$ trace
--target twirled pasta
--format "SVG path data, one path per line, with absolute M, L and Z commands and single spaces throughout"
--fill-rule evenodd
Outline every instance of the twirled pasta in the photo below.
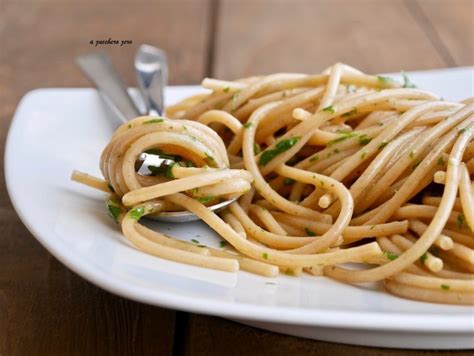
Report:
M 109 212 L 121 225 L 123 233 L 136 247 L 156 256 L 199 266 L 229 271 L 244 270 L 272 277 L 281 271 L 295 276 L 305 271 L 314 275 L 324 275 L 350 283 L 384 280 L 387 291 L 403 297 L 441 303 L 474 304 L 474 182 L 474 106 L 471 99 L 458 103 L 442 101 L 434 94 L 414 88 L 406 77 L 403 85 L 387 77 L 367 75 L 349 66 L 337 63 L 319 75 L 277 74 L 232 81 L 205 79 L 202 85 L 211 92 L 194 96 L 167 108 L 167 118 L 139 117 L 118 128 L 102 154 L 100 165 L 105 181 L 76 171 L 72 179 L 110 193 L 107 201 Z M 140 224 L 138 220 L 144 216 L 160 212 L 187 210 L 198 216 L 229 243 L 224 249 L 216 249 L 173 239 Z M 150 168 L 152 174 L 144 175 L 137 172 L 136 163 L 143 152 L 172 156 L 178 163 L 171 166 Z M 241 198 L 217 215 L 205 206 L 236 197 Z M 370 268 L 352 270 L 340 265 L 347 262 L 362 263 Z

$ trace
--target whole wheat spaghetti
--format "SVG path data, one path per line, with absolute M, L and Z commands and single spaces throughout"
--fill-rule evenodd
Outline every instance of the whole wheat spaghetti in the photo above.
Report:
M 280 273 L 322 275 L 349 283 L 382 281 L 387 291 L 402 297 L 437 303 L 474 304 L 474 105 L 470 99 L 460 102 L 447 102 L 432 93 L 415 88 L 405 75 L 403 84 L 386 77 L 368 75 L 346 65 L 337 63 L 320 74 L 313 75 L 280 73 L 231 81 L 204 78 L 203 85 L 209 92 L 191 97 L 167 108 L 166 117 L 139 117 L 119 127 L 102 153 L 100 165 L 104 180 L 75 171 L 72 179 L 108 193 L 107 211 L 121 227 L 128 240 L 139 249 L 159 257 L 193 265 L 233 272 L 239 269 L 271 277 Z M 228 243 L 220 249 L 197 245 L 171 238 L 140 224 L 140 219 L 148 215 L 181 210 L 190 211 L 203 220 Z M 137 160 L 143 152 L 172 158 L 175 164 L 150 167 L 147 174 L 137 172 Z M 239 199 L 217 215 L 207 206 L 233 198 Z M 348 262 L 363 265 L 357 269 L 346 267 Z

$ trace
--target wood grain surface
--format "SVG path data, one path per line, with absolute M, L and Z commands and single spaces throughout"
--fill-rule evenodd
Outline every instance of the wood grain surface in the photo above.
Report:
M 9 124 L 20 99 L 29 90 L 41 87 L 67 87 L 90 86 L 72 62 L 76 55 L 97 49 L 88 42 L 108 38 L 134 41 L 130 46 L 98 46 L 110 55 L 128 84 L 135 85 L 131 69 L 134 52 L 140 43 L 150 43 L 166 50 L 169 57 L 172 84 L 196 84 L 205 76 L 232 78 L 277 71 L 294 71 L 316 72 L 336 61 L 342 61 L 369 72 L 427 69 L 474 64 L 474 1 L 470 0 L 140 0 L 85 0 L 73 2 L 64 0 L 0 0 L 0 162 L 3 170 L 4 143 Z M 7 355 L 263 355 L 457 355 L 465 352 L 409 351 L 360 347 L 309 340 L 267 332 L 219 318 L 173 311 L 133 302 L 104 291 L 72 273 L 40 246 L 20 221 L 9 202 L 2 173 L 0 180 L 0 355 Z

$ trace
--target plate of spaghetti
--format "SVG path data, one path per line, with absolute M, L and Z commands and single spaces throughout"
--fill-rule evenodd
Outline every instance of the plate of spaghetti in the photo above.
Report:
M 26 226 L 45 247 L 69 268 L 98 286 L 131 299 L 165 307 L 226 317 L 269 330 L 316 339 L 375 346 L 444 349 L 473 348 L 474 260 L 474 127 L 473 68 L 465 68 L 387 75 L 369 75 L 345 64 L 337 63 L 317 74 L 281 73 L 230 80 L 205 78 L 200 86 L 167 87 L 166 97 L 168 105 L 162 117 L 141 116 L 119 126 L 104 108 L 96 91 L 89 89 L 40 89 L 27 94 L 18 108 L 7 139 L 5 173 L 11 201 Z M 142 152 L 171 158 L 174 164 L 150 168 L 146 174 L 136 168 Z M 200 219 L 190 223 L 164 223 L 153 220 L 158 213 L 188 211 Z M 229 199 L 236 200 L 225 209 L 215 213 L 207 207 Z

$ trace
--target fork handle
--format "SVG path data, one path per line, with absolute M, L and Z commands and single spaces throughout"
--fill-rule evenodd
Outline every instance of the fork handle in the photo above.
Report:
M 132 98 L 129 94 L 123 82 L 108 56 L 103 53 L 91 53 L 76 57 L 76 63 L 89 80 L 95 85 L 107 104 L 112 110 L 119 117 L 122 122 L 126 122 L 131 119 L 141 115 Z

